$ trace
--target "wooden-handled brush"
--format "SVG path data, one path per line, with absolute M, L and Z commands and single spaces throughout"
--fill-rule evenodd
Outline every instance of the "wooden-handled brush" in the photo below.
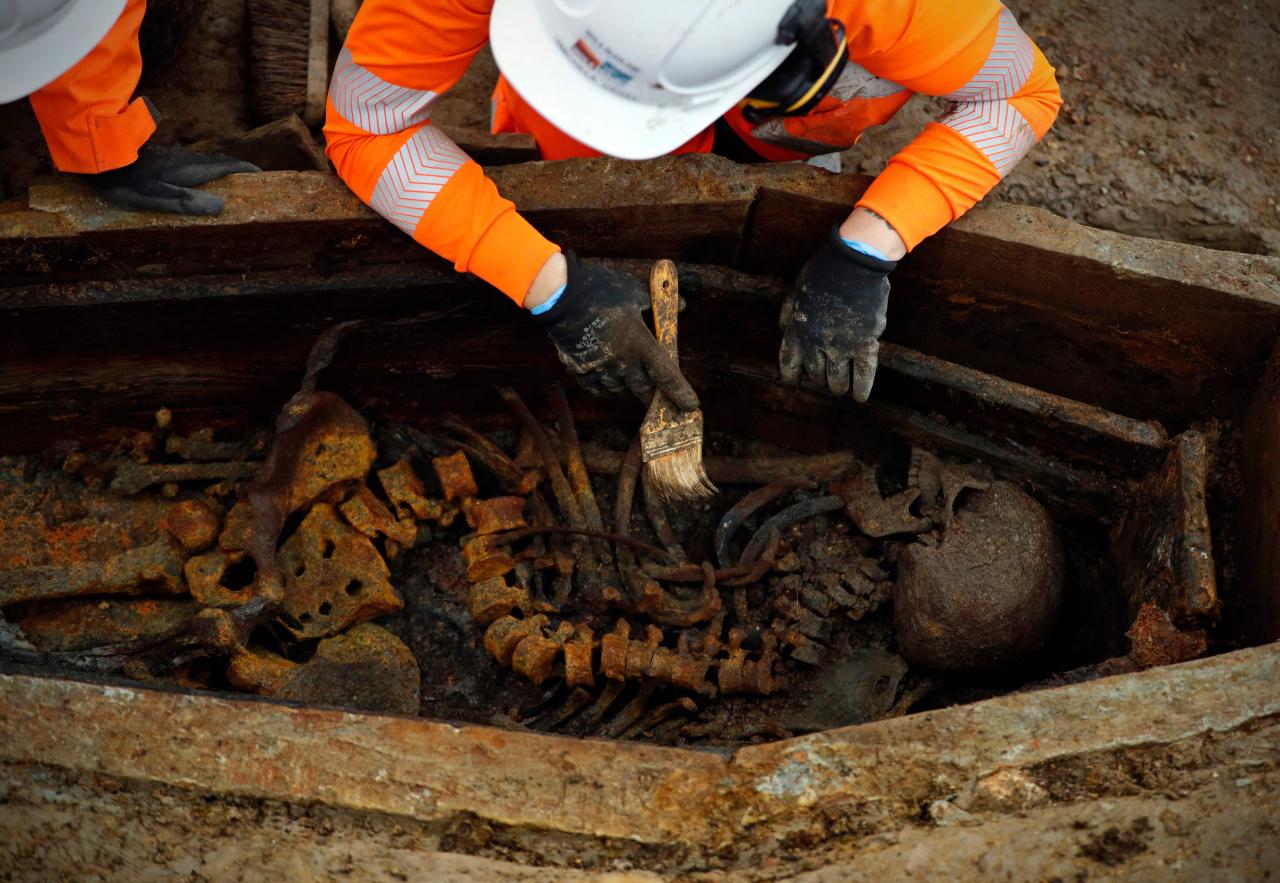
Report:
M 688 500 L 710 496 L 718 491 L 704 472 L 702 460 L 703 418 L 700 410 L 684 411 L 670 402 L 660 390 L 656 390 L 640 430 L 640 441 L 646 487 L 660 498 L 671 501 Z M 673 362 L 678 362 L 677 338 L 679 298 L 676 266 L 669 259 L 656 262 L 649 277 L 655 336 Z

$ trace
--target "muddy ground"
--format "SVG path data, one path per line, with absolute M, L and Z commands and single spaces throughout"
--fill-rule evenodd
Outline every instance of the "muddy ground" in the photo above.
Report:
M 430 880 L 517 881 L 550 879 L 607 881 L 732 881 L 977 880 L 1265 880 L 1280 868 L 1279 731 L 1273 721 L 1244 731 L 1129 749 L 1122 758 L 1079 758 L 1035 773 L 1044 794 L 1026 807 L 966 811 L 944 801 L 922 808 L 918 822 L 880 825 L 834 838 L 816 849 L 803 847 L 710 856 L 675 851 L 659 855 L 635 844 L 586 842 L 497 827 L 461 817 L 444 826 L 388 815 L 214 795 L 29 765 L 0 768 L 0 879 L 18 881 L 61 879 L 118 881 Z
M 1009 6 L 1056 67 L 1066 104 L 1049 137 L 990 198 L 1037 205 L 1086 224 L 1137 235 L 1265 254 L 1280 254 L 1280 11 L 1278 2 L 1197 3 L 1192 0 L 1010 0 Z M 204 5 L 196 30 L 168 69 L 147 74 L 142 91 L 154 98 L 165 117 L 160 134 L 184 142 L 223 137 L 250 124 L 244 91 L 243 0 L 214 0 Z M 0 199 L 21 199 L 28 183 L 53 173 L 27 103 L 0 106 Z M 873 173 L 938 111 L 938 101 L 917 97 L 888 125 L 868 133 L 857 149 L 846 154 L 846 167 Z M 472 71 L 440 106 L 436 118 L 448 124 L 487 125 L 487 97 L 496 69 L 483 53 Z

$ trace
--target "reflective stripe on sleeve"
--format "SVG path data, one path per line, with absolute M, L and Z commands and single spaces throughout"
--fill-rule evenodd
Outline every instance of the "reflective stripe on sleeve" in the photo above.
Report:
M 951 103 L 939 122 L 970 140 L 992 163 L 1003 178 L 1036 143 L 1035 133 L 1020 112 L 1009 103 L 1026 82 L 1034 65 L 1034 50 L 1030 41 L 1007 8 L 1002 10 L 999 17 L 997 35 L 989 57 L 977 74 L 961 88 L 945 96 Z
M 423 215 L 435 197 L 458 169 L 468 161 L 467 155 L 443 133 L 433 126 L 425 125 L 403 144 L 381 174 L 370 199 L 370 206 L 406 233 L 412 236 Z
M 429 90 L 417 90 L 394 85 L 382 79 L 355 62 L 349 49 L 344 46 L 339 55 L 332 77 L 329 94 L 335 108 L 344 119 L 374 135 L 386 135 L 402 131 L 429 119 L 431 106 L 439 95 Z

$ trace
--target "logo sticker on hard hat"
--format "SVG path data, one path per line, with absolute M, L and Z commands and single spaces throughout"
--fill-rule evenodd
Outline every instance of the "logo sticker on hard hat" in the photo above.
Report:
M 602 47 L 589 31 L 574 43 L 572 48 L 579 59 L 586 62 L 593 70 L 603 74 L 620 83 L 627 83 L 633 79 L 633 75 L 622 69 L 618 64 L 626 64 L 620 61 L 616 64 L 610 60 L 602 60 L 600 54 L 612 54 Z M 587 41 L 597 44 L 595 50 Z

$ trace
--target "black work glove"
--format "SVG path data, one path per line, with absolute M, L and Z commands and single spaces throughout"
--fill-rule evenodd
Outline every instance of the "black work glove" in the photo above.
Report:
M 164 146 L 147 143 L 140 148 L 137 160 L 128 166 L 96 174 L 88 174 L 80 176 L 107 201 L 119 207 L 132 210 L 147 210 L 190 215 L 218 215 L 224 207 L 224 199 L 214 194 L 202 192 L 191 188 L 234 173 L 261 171 L 255 165 L 221 154 L 199 154 L 178 146 Z
M 779 323 L 784 333 L 778 361 L 784 384 L 799 385 L 802 373 L 809 383 L 825 385 L 833 395 L 850 394 L 858 402 L 867 401 L 874 381 L 879 346 L 878 339 L 884 328 L 889 291 L 888 275 L 897 262 L 881 260 L 859 253 L 844 243 L 835 227 L 822 249 L 806 263 L 782 309 Z
M 544 325 L 564 364 L 577 376 L 580 384 L 592 393 L 618 392 L 627 387 L 646 404 L 651 398 L 656 384 L 673 404 L 686 411 L 699 407 L 697 395 L 659 343 L 641 313 L 652 308 L 650 296 L 642 284 L 630 276 L 592 262 L 581 262 L 572 251 L 565 253 L 568 267 L 566 288 L 552 308 L 534 318 Z

